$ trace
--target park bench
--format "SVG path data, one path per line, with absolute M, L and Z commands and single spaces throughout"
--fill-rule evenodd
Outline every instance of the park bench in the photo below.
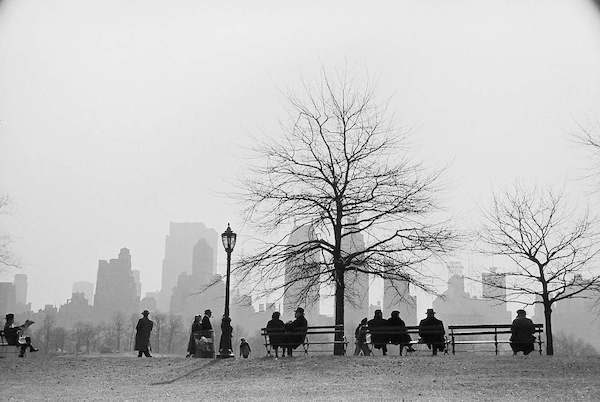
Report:
M 411 336 L 412 339 L 409 344 L 403 344 L 399 345 L 400 349 L 400 355 L 402 355 L 402 348 L 410 344 L 411 346 L 413 345 L 426 344 L 420 339 L 419 332 L 419 326 L 406 326 L 404 328 L 406 333 Z M 391 327 L 383 327 L 381 328 L 367 328 L 367 334 L 372 336 L 372 334 L 374 331 L 379 335 L 385 335 L 389 337 L 397 335 L 401 332 L 401 328 Z M 445 337 L 444 343 L 445 347 L 444 353 L 447 354 L 448 352 L 448 347 L 450 340 Z M 367 344 L 372 353 L 373 351 L 373 346 L 371 341 L 367 337 Z M 392 344 L 389 340 L 387 344 Z M 432 351 L 433 354 L 433 348 Z
M 0 358 L 2 358 L 6 357 L 11 354 L 18 354 L 18 346 L 14 345 L 9 345 L 6 339 L 4 334 L 4 330 L 0 330 Z
M 511 324 L 491 324 L 489 325 L 451 325 L 448 327 L 450 332 L 450 342 L 452 346 L 452 354 L 455 354 L 455 346 L 460 345 L 495 344 L 495 353 L 497 356 L 499 351 L 498 344 L 510 344 Z M 536 343 L 538 344 L 540 356 L 542 353 L 542 342 L 541 335 L 543 332 L 543 324 L 534 324 L 537 337 Z M 456 340 L 456 338 L 467 337 L 471 338 L 475 337 L 479 338 L 483 336 L 491 337 L 493 334 L 493 339 L 470 339 Z
M 327 345 L 344 344 L 344 355 L 346 351 L 348 343 L 344 335 L 344 330 L 343 325 L 335 325 L 333 326 L 309 326 L 306 331 L 306 335 L 302 344 L 305 356 L 309 353 L 309 349 L 312 352 L 328 352 L 332 350 L 321 350 L 310 349 L 314 345 Z M 270 328 L 261 328 L 261 336 L 264 337 L 267 356 L 271 356 L 272 347 L 270 339 L 270 335 L 287 336 L 297 334 L 302 334 L 303 332 L 284 330 L 286 329 Z M 344 336 L 342 341 L 335 341 L 335 334 L 340 334 Z M 291 345 L 280 342 L 279 346 L 285 347 Z M 325 338 L 333 338 L 331 339 L 323 339 Z

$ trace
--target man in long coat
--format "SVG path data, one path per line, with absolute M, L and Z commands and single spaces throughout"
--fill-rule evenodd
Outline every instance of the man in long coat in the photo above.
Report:
M 284 352 L 287 348 L 288 356 L 292 358 L 292 350 L 297 348 L 299 345 L 303 344 L 306 336 L 308 324 L 306 319 L 304 316 L 304 308 L 298 307 L 295 311 L 295 320 L 289 322 L 285 324 L 285 332 L 286 330 Z
M 376 349 L 382 349 L 383 356 L 387 355 L 387 346 L 388 336 L 387 332 L 388 326 L 387 320 L 383 318 L 382 310 L 378 309 L 374 311 L 374 318 L 368 321 L 367 325 L 371 336 L 371 342 Z
M 440 351 L 444 351 L 446 347 L 445 342 L 445 331 L 443 322 L 435 317 L 435 313 L 433 309 L 427 309 L 426 318 L 420 321 L 419 328 L 419 335 L 423 343 L 424 343 L 433 351 L 433 355 L 437 355 L 438 350 Z
M 535 335 L 534 337 L 535 327 L 532 321 L 526 317 L 526 311 L 521 309 L 517 310 L 517 311 L 517 316 L 513 321 L 511 327 L 511 332 L 510 345 L 513 351 L 513 355 L 516 355 L 521 350 L 526 356 L 534 350 Z
M 148 318 L 149 312 L 147 309 L 142 312 L 143 317 L 138 322 L 136 326 L 136 330 L 135 345 L 134 350 L 138 350 L 138 357 L 142 357 L 142 353 L 147 357 L 152 357 L 149 352 L 150 344 L 150 336 L 153 326 L 153 322 Z

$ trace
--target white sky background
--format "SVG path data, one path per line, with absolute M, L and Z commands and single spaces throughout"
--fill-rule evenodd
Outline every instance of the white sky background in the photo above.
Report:
M 590 125 L 600 121 L 600 15 L 587 0 L 425 0 L 377 2 L 307 1 L 285 6 L 279 1 L 178 1 L 0 0 L 0 193 L 8 193 L 12 199 L 11 216 L 1 218 L 0 229 L 14 238 L 13 248 L 29 278 L 29 298 L 36 309 L 46 303 L 60 304 L 69 297 L 74 280 L 96 281 L 97 259 L 115 258 L 120 247 L 131 248 L 134 267 L 141 270 L 143 292 L 159 289 L 164 243 L 169 221 L 201 221 L 221 232 L 229 220 L 240 237 L 236 251 L 244 249 L 244 232 L 238 207 L 219 194 L 234 190 L 231 184 L 244 171 L 246 150 L 253 137 L 276 133 L 278 120 L 284 118 L 282 89 L 299 87 L 300 78 L 317 79 L 321 66 L 331 70 L 345 67 L 376 80 L 380 97 L 392 96 L 391 107 L 399 124 L 412 128 L 413 153 L 434 168 L 449 164 L 441 199 L 460 227 L 471 228 L 479 222 L 479 208 L 489 200 L 491 192 L 519 180 L 562 186 L 578 202 L 596 200 L 587 193 L 590 186 L 578 179 L 584 174 L 585 156 L 569 137 L 579 123 Z M 467 267 L 471 257 L 459 257 Z M 225 261 L 220 248 L 220 270 Z

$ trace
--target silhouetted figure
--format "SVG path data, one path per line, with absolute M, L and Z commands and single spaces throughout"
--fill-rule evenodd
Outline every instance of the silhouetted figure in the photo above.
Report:
M 191 326 L 191 331 L 187 350 L 188 354 L 187 354 L 186 358 L 195 355 L 196 351 L 196 336 L 198 339 L 202 336 L 201 329 L 202 331 L 201 319 L 201 315 L 196 315 L 193 322 Z
M 142 354 L 148 357 L 152 357 L 149 350 L 150 348 L 150 336 L 153 326 L 153 322 L 148 318 L 149 312 L 147 309 L 142 312 L 143 317 L 139 319 L 136 328 L 135 346 L 134 349 L 138 351 L 138 357 L 142 357 Z
M 367 319 L 365 316 L 361 321 L 355 330 L 356 348 L 355 346 L 354 356 L 359 356 L 362 351 L 364 356 L 370 356 L 371 352 L 368 346 L 366 337 L 367 333 Z
M 31 352 L 36 352 L 40 349 L 35 348 L 31 343 L 31 337 L 25 337 L 25 343 L 19 341 L 20 336 L 23 331 L 32 324 L 35 322 L 28 320 L 22 325 L 15 325 L 14 320 L 14 313 L 9 313 L 5 315 L 4 335 L 8 345 L 15 346 L 19 347 L 19 357 L 23 357 L 27 349 Z
M 206 331 L 211 330 L 212 330 L 212 326 L 210 320 L 211 316 L 212 318 L 212 313 L 210 309 L 206 309 L 208 310 L 205 310 L 204 315 L 201 322 L 201 329 Z
M 392 311 L 390 318 L 387 319 L 388 329 L 391 333 L 389 336 L 389 343 L 396 345 L 400 345 L 400 355 L 402 355 L 403 349 L 405 347 L 407 347 L 407 351 L 411 352 L 415 351 L 410 344 L 411 338 L 407 331 L 405 323 L 399 316 L 399 311 Z
M 266 328 L 267 328 L 267 333 L 269 337 L 269 342 L 272 348 L 274 349 L 276 358 L 278 357 L 278 348 L 280 347 L 284 348 L 283 344 L 285 341 L 285 337 L 284 330 L 285 326 L 284 322 L 280 318 L 280 312 L 272 312 L 272 319 L 268 321 Z M 285 354 L 285 350 L 281 353 Z
M 513 355 L 516 355 L 521 350 L 526 356 L 534 350 L 535 335 L 535 328 L 534 323 L 530 319 L 526 317 L 526 311 L 520 308 L 517 312 L 517 316 L 513 321 L 511 327 L 510 345 L 513 351 Z
M 368 328 L 371 335 L 371 342 L 376 349 L 382 349 L 383 356 L 387 355 L 387 344 L 388 336 L 386 333 L 388 329 L 388 325 L 387 320 L 384 319 L 381 310 L 378 309 L 374 311 L 374 318 L 368 321 Z
M 438 350 L 443 352 L 445 349 L 445 329 L 442 321 L 435 318 L 435 313 L 433 309 L 427 309 L 427 317 L 419 322 L 419 335 L 423 343 L 427 344 L 427 347 L 433 351 L 433 355 L 437 355 Z
M 233 355 L 233 351 L 230 349 L 232 333 L 233 329 L 231 325 L 231 318 L 227 316 L 223 315 L 221 326 L 221 330 L 222 334 L 220 340 L 220 345 L 219 349 L 221 356 L 226 355 Z
M 240 343 L 240 356 L 242 356 L 244 358 L 248 358 L 251 352 L 251 350 L 250 346 L 247 342 L 245 338 L 241 338 Z
M 303 344 L 305 339 L 308 325 L 306 318 L 304 316 L 304 308 L 298 307 L 295 311 L 295 320 L 287 323 L 285 325 L 286 332 L 285 337 L 285 348 L 287 351 L 289 357 L 292 357 L 292 351 L 302 344 Z

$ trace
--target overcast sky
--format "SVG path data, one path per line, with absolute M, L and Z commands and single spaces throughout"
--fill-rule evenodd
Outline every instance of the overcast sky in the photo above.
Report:
M 159 289 L 164 243 L 170 221 L 201 221 L 221 232 L 229 220 L 240 235 L 240 248 L 244 249 L 244 229 L 238 207 L 219 195 L 236 189 L 230 184 L 245 170 L 245 148 L 253 137 L 276 134 L 278 121 L 283 115 L 281 90 L 296 88 L 302 78 L 316 79 L 322 66 L 328 69 L 348 68 L 376 80 L 378 95 L 392 98 L 390 105 L 399 124 L 411 128 L 413 153 L 432 167 L 450 166 L 444 179 L 447 191 L 440 196 L 459 226 L 476 225 L 480 206 L 489 200 L 491 191 L 519 180 L 560 186 L 578 200 L 587 199 L 587 183 L 580 181 L 586 162 L 581 151 L 568 138 L 578 125 L 600 122 L 600 17 L 590 0 L 493 0 L 303 1 L 284 6 L 282 1 L 245 1 L 211 2 L 200 0 L 158 1 L 4 0 L 0 2 L 0 192 L 11 195 L 10 216 L 1 217 L 0 229 L 13 237 L 13 249 L 30 279 L 29 298 L 36 309 L 45 303 L 62 304 L 70 295 L 72 282 L 80 280 L 96 281 L 97 259 L 115 258 L 120 247 L 131 248 L 134 267 L 142 271 L 143 292 Z M 219 250 L 221 269 L 224 251 Z

